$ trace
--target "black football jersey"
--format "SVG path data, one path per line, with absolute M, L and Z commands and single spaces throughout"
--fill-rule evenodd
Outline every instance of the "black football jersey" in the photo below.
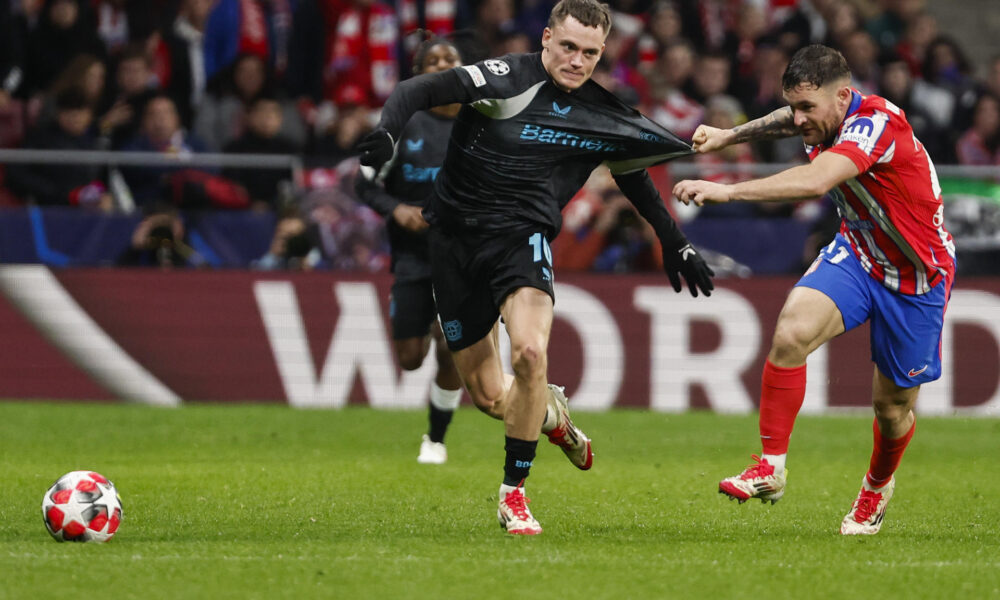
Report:
M 572 92 L 561 91 L 552 81 L 543 66 L 540 53 L 513 54 L 427 76 L 416 84 L 426 86 L 435 103 L 464 102 L 454 126 L 444 163 L 435 183 L 435 193 L 425 213 L 430 221 L 449 227 L 484 231 L 543 226 L 553 238 L 561 227 L 561 211 L 599 164 L 606 163 L 614 174 L 630 173 L 691 152 L 690 145 L 647 118 L 591 80 Z M 391 133 L 395 106 L 388 103 L 382 119 Z
M 391 219 L 392 212 L 400 202 L 425 208 L 434 191 L 435 179 L 443 164 L 454 119 L 436 115 L 428 111 L 420 111 L 413 115 L 404 127 L 397 143 L 394 158 L 384 171 L 385 175 L 380 187 L 374 183 L 368 183 L 361 188 L 361 199 L 386 218 L 388 235 L 392 251 L 392 270 L 399 280 L 423 279 L 430 276 L 426 232 L 415 233 L 400 226 Z

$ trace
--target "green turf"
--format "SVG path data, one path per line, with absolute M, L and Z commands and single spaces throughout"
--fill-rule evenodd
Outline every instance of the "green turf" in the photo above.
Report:
M 718 479 L 741 470 L 756 446 L 756 418 L 705 414 L 666 415 L 632 411 L 577 415 L 577 422 L 595 439 L 596 461 L 591 473 L 575 471 L 554 446 L 542 445 L 527 490 L 545 533 L 535 538 L 507 536 L 497 526 L 495 497 L 503 462 L 501 425 L 471 410 L 460 410 L 448 437 L 451 460 L 446 466 L 418 466 L 415 456 L 425 417 L 422 412 L 382 412 L 358 407 L 340 411 L 299 411 L 277 406 L 203 406 L 169 410 L 134 406 L 0 403 L 0 598 L 86 597 L 84 590 L 110 598 L 647 598 L 1000 598 L 1000 420 L 922 418 L 904 462 L 882 532 L 876 537 L 843 538 L 836 531 L 856 493 L 870 453 L 870 417 L 800 418 L 791 448 L 790 488 L 777 505 L 729 503 L 715 492 Z M 41 496 L 57 476 L 75 469 L 96 469 L 115 481 L 123 498 L 126 517 L 117 537 L 108 544 L 59 544 L 49 539 L 39 516 Z

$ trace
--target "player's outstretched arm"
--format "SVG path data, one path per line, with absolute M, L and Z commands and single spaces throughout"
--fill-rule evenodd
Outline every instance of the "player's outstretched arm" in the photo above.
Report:
M 706 296 L 710 296 L 714 286 L 712 279 L 714 273 L 694 247 L 690 244 L 667 211 L 662 199 L 645 170 L 641 170 L 625 175 L 615 175 L 614 179 L 624 194 L 636 208 L 640 215 L 651 224 L 662 245 L 664 269 L 673 288 L 679 293 L 682 289 L 681 278 L 683 277 L 692 296 L 697 298 L 699 291 Z
M 728 146 L 750 141 L 776 139 L 791 137 L 799 133 L 798 129 L 794 124 L 792 109 L 788 107 L 782 107 L 767 115 L 731 129 L 720 129 L 703 125 L 697 128 L 692 138 L 693 148 L 696 152 L 705 153 L 722 149 Z
M 761 202 L 766 201 L 793 201 L 821 196 L 834 187 L 860 174 L 858 168 L 850 158 L 834 152 L 822 152 L 812 163 L 794 167 L 768 177 L 729 185 L 700 180 L 686 180 L 676 183 L 672 194 L 685 204 L 723 203 L 733 201 Z
M 457 68 L 445 71 L 420 75 L 404 81 L 397 86 L 384 105 L 378 127 L 361 139 L 356 148 L 360 155 L 361 164 L 373 168 L 377 174 L 383 165 L 393 157 L 396 144 L 405 125 L 416 112 L 438 106 L 457 103 L 467 103 L 474 99 L 472 95 L 462 83 Z

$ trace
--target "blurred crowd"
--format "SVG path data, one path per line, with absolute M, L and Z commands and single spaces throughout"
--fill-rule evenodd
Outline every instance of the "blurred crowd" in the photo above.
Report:
M 427 34 L 448 35 L 459 47 L 467 64 L 504 53 L 537 51 L 553 0 L 0 0 L 0 147 L 63 150 L 114 150 L 171 153 L 295 154 L 302 157 L 308 169 L 297 181 L 288 171 L 252 168 L 102 167 L 84 165 L 18 164 L 0 165 L 0 204 L 72 205 L 94 211 L 144 211 L 157 220 L 141 227 L 152 238 L 135 240 L 126 264 L 163 264 L 164 240 L 183 248 L 182 212 L 193 209 L 273 211 L 280 217 L 271 250 L 256 263 L 259 268 L 388 268 L 386 240 L 379 217 L 353 199 L 354 144 L 376 123 L 380 107 L 399 80 L 409 77 L 413 50 Z M 937 164 L 1000 165 L 1000 55 L 986 65 L 971 65 L 957 38 L 945 33 L 920 0 L 613 0 L 614 26 L 594 79 L 681 137 L 689 138 L 700 123 L 729 128 L 783 106 L 780 77 L 791 54 L 808 43 L 826 43 L 845 53 L 859 91 L 882 95 L 906 111 L 917 135 Z M 557 246 L 557 263 L 568 268 L 626 271 L 657 267 L 656 241 L 606 175 L 598 172 L 566 210 L 566 232 Z M 739 146 L 694 159 L 703 178 L 733 182 L 750 178 L 750 164 L 805 160 L 799 139 Z M 704 208 L 696 218 L 782 215 L 815 219 L 824 210 L 818 202 L 778 207 L 729 206 Z M 652 174 L 666 197 L 672 181 L 668 166 Z

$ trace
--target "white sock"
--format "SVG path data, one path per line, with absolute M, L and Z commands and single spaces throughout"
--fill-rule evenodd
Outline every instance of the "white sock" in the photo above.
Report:
M 462 395 L 462 388 L 454 390 L 446 390 L 440 387 L 436 382 L 431 382 L 430 401 L 433 406 L 442 411 L 452 411 L 456 410 L 460 403 Z
M 776 474 L 782 474 L 785 468 L 786 458 L 787 454 L 762 454 L 762 459 L 766 460 L 770 465 L 774 466 Z
M 502 501 L 509 493 L 517 489 L 517 486 L 510 486 L 505 484 L 501 484 L 499 490 L 499 497 Z

